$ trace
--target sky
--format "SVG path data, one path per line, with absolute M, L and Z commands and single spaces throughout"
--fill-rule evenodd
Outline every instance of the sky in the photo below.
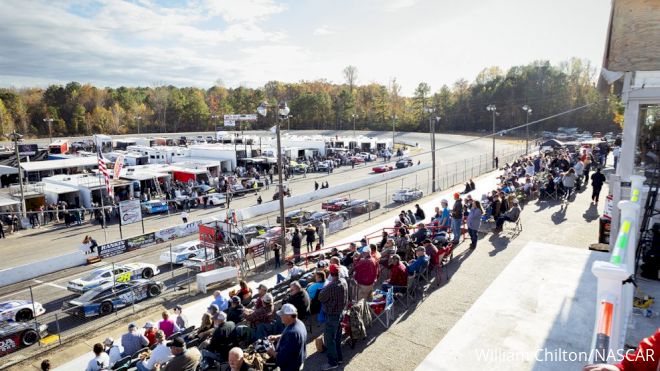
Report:
M 588 59 L 596 69 L 602 64 L 611 0 L 221 0 L 2 0 L 0 4 L 0 87 L 44 86 L 75 81 L 101 86 L 150 86 L 167 84 L 208 88 L 220 82 L 227 87 L 259 87 L 271 79 L 286 82 L 323 79 L 336 83 L 344 82 L 342 71 L 348 64 L 358 68 L 358 84 L 378 83 L 386 85 L 396 77 L 404 95 L 411 95 L 419 82 L 427 82 L 435 92 L 444 84 L 450 85 L 462 77 L 471 82 L 485 67 L 498 66 L 504 69 L 538 60 L 548 60 L 555 64 L 573 57 Z

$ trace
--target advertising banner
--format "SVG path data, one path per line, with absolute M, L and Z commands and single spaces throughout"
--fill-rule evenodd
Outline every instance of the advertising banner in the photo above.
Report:
M 98 248 L 99 255 L 102 259 L 122 254 L 122 253 L 126 252 L 126 246 L 125 241 L 121 240 L 122 241 L 115 241 L 107 244 L 101 245 Z
M 120 220 L 122 225 L 130 224 L 138 222 L 142 220 L 141 208 L 139 200 L 130 200 L 128 201 L 124 201 L 119 203 L 120 216 Z
M 20 144 L 18 145 L 19 155 L 32 156 L 37 154 L 38 150 L 38 145 L 36 144 Z
M 335 233 L 339 231 L 344 228 L 343 227 L 344 222 L 343 218 L 337 218 L 337 219 L 329 221 L 328 224 L 328 233 L 330 234 Z
M 188 236 L 199 232 L 199 226 L 201 225 L 201 221 L 195 221 L 190 223 L 178 225 L 173 227 L 162 229 L 156 232 L 155 233 L 155 238 L 157 243 L 176 239 L 182 237 Z
M 156 243 L 155 233 L 150 233 L 143 235 L 129 238 L 125 240 L 126 246 L 126 251 L 130 251 L 144 247 L 152 245 Z
M 124 154 L 120 154 L 117 158 L 114 163 L 113 172 L 114 179 L 119 179 L 121 170 L 122 170 L 124 163 Z

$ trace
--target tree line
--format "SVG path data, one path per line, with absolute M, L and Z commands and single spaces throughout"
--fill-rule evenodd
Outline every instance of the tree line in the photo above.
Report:
M 435 91 L 425 82 L 419 83 L 412 96 L 402 96 L 400 84 L 393 77 L 387 85 L 375 83 L 359 84 L 358 68 L 350 65 L 343 70 L 344 83 L 336 84 L 323 79 L 290 83 L 271 81 L 258 88 L 237 87 L 228 88 L 219 83 L 208 89 L 159 85 L 140 87 L 101 88 L 76 82 L 43 88 L 0 88 L 0 129 L 2 135 L 16 130 L 29 136 L 49 136 L 48 123 L 43 119 L 52 119 L 52 136 L 89 135 L 96 133 L 123 134 L 142 132 L 164 132 L 209 131 L 222 124 L 222 115 L 254 113 L 261 102 L 287 101 L 291 109 L 289 126 L 293 129 L 352 129 L 354 124 L 358 130 L 391 130 L 394 124 L 397 131 L 429 131 L 429 119 L 436 120 L 436 132 L 491 132 L 493 114 L 485 109 L 491 103 L 497 107 L 497 130 L 504 130 L 524 123 L 527 117 L 522 108 L 525 104 L 532 109 L 530 120 L 546 117 L 576 107 L 592 103 L 588 108 L 535 125 L 530 131 L 553 130 L 560 126 L 573 126 L 592 131 L 613 131 L 621 119 L 618 97 L 604 97 L 595 87 L 596 70 L 586 61 L 576 58 L 554 65 L 547 61 L 536 61 L 526 65 L 510 67 L 506 72 L 497 67 L 485 68 L 472 83 L 462 78 L 450 86 L 444 85 Z M 245 129 L 264 129 L 272 126 L 272 117 L 260 118 L 257 122 L 246 124 Z

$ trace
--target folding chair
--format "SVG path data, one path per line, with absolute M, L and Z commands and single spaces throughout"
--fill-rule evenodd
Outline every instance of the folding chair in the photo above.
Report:
M 132 356 L 126 356 L 115 362 L 116 363 L 112 366 L 112 370 L 127 369 L 130 365 L 132 360 Z
M 388 328 L 390 323 L 391 311 L 394 301 L 394 296 L 393 287 L 390 287 L 387 291 L 377 290 L 374 291 L 374 294 L 380 294 L 384 296 L 386 302 L 371 302 L 367 303 L 370 311 L 372 315 L 372 323 L 375 319 L 382 324 L 386 328 Z M 384 309 L 378 315 L 373 307 L 375 307 L 384 304 Z
M 505 223 L 506 227 L 508 223 L 511 226 L 506 228 L 507 231 L 510 231 L 512 236 L 516 236 L 520 234 L 522 232 L 523 228 L 521 220 L 521 216 L 519 216 L 517 220 L 515 222 Z
M 174 338 L 182 335 L 182 331 L 178 331 L 171 334 L 171 335 L 166 338 L 166 340 L 170 340 Z
M 431 267 L 432 269 L 432 274 L 434 278 L 435 282 L 434 283 L 439 287 L 441 283 L 441 279 L 442 271 L 445 271 L 446 278 L 448 281 L 448 272 L 445 268 L 445 266 L 448 262 L 450 258 L 451 249 L 445 249 L 444 251 L 440 251 L 437 253 L 441 256 L 438 257 L 439 264 Z
M 416 278 L 417 274 L 412 274 L 414 275 L 408 276 L 407 286 L 392 286 L 393 290 L 395 287 L 397 294 L 401 294 L 401 296 L 405 296 L 405 305 L 408 309 L 410 299 L 412 298 L 412 294 L 414 290 Z M 394 300 L 403 303 L 402 298 L 397 295 L 394 295 Z

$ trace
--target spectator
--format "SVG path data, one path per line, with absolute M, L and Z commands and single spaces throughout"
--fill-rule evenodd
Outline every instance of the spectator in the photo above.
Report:
M 162 330 L 158 330 L 156 333 L 156 346 L 149 355 L 146 351 L 139 356 L 139 360 L 136 364 L 137 371 L 149 371 L 154 368 L 156 363 L 161 364 L 168 362 L 172 357 L 170 350 L 165 343 L 166 337 Z
M 455 202 L 452 209 L 451 214 L 451 229 L 453 236 L 453 244 L 457 246 L 460 242 L 461 228 L 463 217 L 463 208 L 461 199 L 459 193 L 454 193 L 454 198 Z
M 301 247 L 301 238 L 300 233 L 297 227 L 295 227 L 292 236 L 291 243 L 293 251 L 295 261 L 297 262 L 300 261 Z
M 416 255 L 416 259 L 410 262 L 406 268 L 408 275 L 412 275 L 416 273 L 418 274 L 422 272 L 427 265 L 428 267 L 429 257 L 426 253 L 426 249 L 422 246 L 415 248 Z
M 235 347 L 229 350 L 228 361 L 230 367 L 230 371 L 257 371 L 251 367 L 246 363 L 245 363 L 243 350 L 239 347 Z
M 173 310 L 177 317 L 175 322 L 178 327 L 182 330 L 188 327 L 188 322 L 187 317 L 183 315 L 182 311 L 182 307 L 180 305 L 176 305 Z
M 444 198 L 441 202 L 442 210 L 440 215 L 439 220 L 436 218 L 438 221 L 438 226 L 440 230 L 447 230 L 450 228 L 451 224 L 451 216 L 450 211 L 448 208 L 448 201 Z
M 148 346 L 152 346 L 156 343 L 156 339 L 155 337 L 156 333 L 156 329 L 153 323 L 154 322 L 149 321 L 147 322 L 146 322 L 143 328 L 144 328 L 144 335 L 147 339 L 149 342 Z
M 597 168 L 594 174 L 592 174 L 591 178 L 593 191 L 592 192 L 592 204 L 597 204 L 599 200 L 599 196 L 603 185 L 606 179 L 604 175 L 601 172 L 601 168 Z M 615 163 L 616 165 L 616 160 Z
M 208 345 L 207 350 L 217 354 L 223 362 L 227 360 L 229 351 L 236 340 L 235 323 L 231 321 L 227 321 L 227 315 L 223 312 L 218 312 L 213 319 L 215 328 L 215 329 Z
M 424 223 L 419 223 L 417 227 L 417 231 L 413 234 L 411 236 L 412 239 L 416 244 L 420 244 L 429 236 L 429 232 Z
M 86 371 L 99 371 L 105 369 L 109 367 L 109 358 L 108 354 L 104 352 L 104 348 L 101 343 L 97 343 L 93 346 L 93 350 L 95 357 L 89 361 L 87 366 Z
M 513 203 L 513 207 L 498 218 L 496 222 L 496 226 L 493 230 L 494 233 L 501 233 L 503 225 L 505 221 L 516 222 L 520 216 L 521 210 L 517 199 L 514 199 Z
M 205 312 L 202 316 L 201 323 L 199 327 L 195 329 L 193 333 L 188 336 L 188 341 L 192 341 L 194 339 L 199 339 L 200 342 L 202 342 L 208 338 L 213 333 L 214 329 L 211 315 Z
M 330 260 L 330 264 L 335 264 L 338 266 L 339 272 L 339 277 L 346 279 L 348 279 L 349 275 L 349 272 L 347 267 L 343 265 L 340 264 L 340 260 L 339 257 L 333 256 Z M 326 281 L 326 283 L 330 283 L 328 282 Z
M 287 260 L 288 272 L 287 277 L 283 276 L 281 273 L 277 275 L 277 283 L 279 283 L 288 280 L 294 280 L 300 278 L 304 272 L 303 270 L 295 265 L 294 262 L 289 260 L 288 262 Z
M 322 220 L 317 229 L 317 232 L 319 244 L 323 247 L 324 246 L 325 238 L 325 234 L 326 230 L 325 221 Z
M 562 184 L 565 190 L 566 194 L 565 193 L 566 199 L 568 201 L 572 193 L 576 180 L 577 177 L 575 173 L 575 169 L 571 168 L 563 177 L 562 180 Z
M 225 311 L 228 307 L 228 299 L 224 297 L 224 295 L 218 290 L 217 290 L 213 292 L 214 301 L 211 303 L 217 305 L 220 311 Z
M 370 244 L 369 247 L 370 251 L 370 255 L 375 259 L 377 263 L 380 261 L 381 257 L 381 255 L 377 248 L 378 247 L 374 244 Z
M 390 272 L 389 279 L 385 280 L 382 286 L 382 290 L 387 291 L 389 287 L 396 286 L 400 286 L 394 288 L 394 292 L 406 290 L 398 287 L 407 287 L 408 276 L 405 265 L 401 261 L 400 255 L 395 254 L 391 256 L 389 263 L 389 268 Z
M 327 349 L 326 354 L 328 359 L 328 363 L 322 366 L 322 370 L 332 370 L 338 367 L 339 362 L 343 362 L 343 356 L 341 350 L 341 335 L 342 331 L 340 325 L 342 312 L 346 305 L 348 300 L 347 285 L 344 279 L 339 277 L 339 267 L 335 264 L 331 264 L 329 268 L 332 280 L 328 285 L 323 288 L 319 294 L 319 301 L 323 304 L 323 309 L 326 314 L 326 320 L 324 332 L 324 337 L 325 345 Z
M 467 219 L 467 224 L 468 232 L 470 236 L 471 240 L 470 249 L 475 249 L 477 245 L 478 237 L 478 233 L 480 226 L 482 217 L 484 213 L 483 209 L 480 202 L 474 199 L 472 207 L 469 212 Z
M 438 249 L 436 246 L 434 246 L 430 239 L 425 239 L 423 242 L 424 249 L 426 254 L 429 258 L 429 262 L 430 266 L 434 267 L 440 265 Z
M 254 309 L 259 309 L 259 308 L 264 306 L 263 299 L 263 298 L 267 293 L 267 288 L 264 284 L 260 284 L 258 287 L 258 296 L 255 303 Z
M 244 306 L 243 305 L 240 298 L 237 296 L 233 296 L 231 299 L 231 304 L 227 311 L 227 320 L 235 323 L 239 323 L 242 321 L 243 317 Z
M 354 280 L 358 283 L 357 300 L 363 299 L 368 300 L 371 296 L 373 292 L 373 286 L 378 276 L 378 262 L 371 256 L 371 252 L 369 248 L 363 248 L 357 260 L 355 260 L 353 264 Z
M 252 297 L 252 291 L 244 280 L 239 280 L 239 284 L 240 288 L 237 294 L 239 297 L 242 303 L 249 303 Z
M 298 314 L 298 318 L 303 321 L 306 319 L 307 315 L 310 311 L 310 298 L 307 291 L 303 290 L 299 282 L 294 280 L 290 285 L 290 290 L 288 296 L 284 298 L 283 302 L 284 304 L 288 303 L 295 306 Z
M 181 217 L 184 224 L 187 223 L 188 223 L 188 213 L 185 211 L 184 210 L 181 214 Z
M 214 314 L 220 311 L 219 307 L 215 304 L 211 304 L 207 309 L 207 315 L 208 313 L 211 317 L 212 318 Z
M 272 239 L 269 243 L 270 249 L 273 251 L 274 255 L 274 262 L 275 262 L 274 266 L 275 270 L 281 266 L 280 253 L 281 246 L 273 240 Z
M 259 308 L 252 311 L 248 309 L 244 309 L 244 320 L 249 323 L 252 328 L 256 329 L 259 324 L 270 324 L 274 319 L 274 315 L 273 298 L 271 294 L 267 293 L 262 297 L 263 306 Z
M 356 244 L 352 241 L 349 245 L 349 252 L 347 253 L 346 254 L 341 262 L 342 265 L 346 267 L 351 267 L 353 263 L 354 257 L 356 256 L 357 248 Z
M 268 348 L 268 354 L 275 359 L 277 365 L 281 371 L 298 371 L 302 369 L 306 356 L 306 352 L 307 332 L 305 326 L 301 320 L 297 318 L 298 314 L 295 306 L 285 303 L 277 313 L 286 327 L 280 335 L 269 336 L 269 342 L 277 344 L 275 348 Z
M 138 333 L 136 323 L 131 323 L 128 327 L 128 333 L 122 335 L 121 339 L 121 343 L 124 349 L 122 355 L 123 357 L 127 356 L 132 355 L 141 349 L 149 345 L 149 340 L 142 334 Z
M 313 251 L 314 243 L 316 239 L 316 228 L 310 224 L 305 228 L 304 234 L 305 232 L 307 251 L 308 253 Z
M 421 221 L 425 219 L 425 214 L 423 210 L 419 205 L 420 204 L 416 204 L 415 207 L 416 208 L 415 215 L 417 221 Z
M 198 349 L 195 347 L 187 349 L 184 341 L 182 337 L 175 337 L 173 340 L 167 343 L 171 353 L 174 357 L 163 366 L 159 363 L 155 364 L 154 370 L 159 371 L 159 370 L 166 371 L 195 371 L 197 368 L 201 359 L 201 355 Z
M 112 367 L 116 362 L 122 358 L 122 354 L 123 348 L 120 346 L 114 344 L 114 339 L 111 337 L 109 337 L 104 340 L 104 345 L 105 349 L 104 350 L 109 356 L 109 365 Z
M 170 313 L 166 310 L 162 312 L 162 320 L 158 322 L 158 328 L 164 332 L 166 337 L 170 337 L 174 333 L 180 331 L 180 328 L 176 324 L 174 320 L 170 318 L 169 314 Z

